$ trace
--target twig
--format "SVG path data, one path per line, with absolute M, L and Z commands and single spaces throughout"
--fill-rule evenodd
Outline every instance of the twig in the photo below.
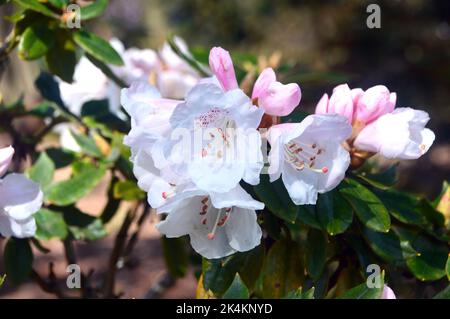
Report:
M 65 295 L 64 295 L 58 286 L 53 270 L 53 263 L 49 263 L 49 278 L 46 280 L 41 277 L 36 270 L 32 269 L 31 276 L 30 276 L 33 281 L 37 283 L 40 288 L 44 291 L 48 293 L 56 295 L 57 297 L 62 299 L 67 298 L 69 297 Z
M 144 224 L 144 222 L 150 214 L 151 212 L 151 207 L 147 204 L 149 203 L 145 202 L 143 211 L 140 217 L 137 222 L 137 228 L 131 236 L 127 244 L 123 254 L 125 259 L 129 258 L 138 240 L 139 235 L 143 224 Z
M 118 263 L 123 253 L 126 244 L 127 234 L 130 227 L 136 215 L 136 212 L 140 205 L 137 205 L 135 209 L 128 212 L 115 239 L 113 249 L 109 259 L 109 264 L 103 288 L 103 298 L 111 298 L 115 297 L 114 291 L 115 285 L 116 275 L 118 267 Z
M 160 297 L 163 292 L 167 289 L 171 287 L 175 284 L 176 280 L 170 273 L 166 272 L 162 276 L 146 293 L 143 298 L 144 299 L 156 299 Z

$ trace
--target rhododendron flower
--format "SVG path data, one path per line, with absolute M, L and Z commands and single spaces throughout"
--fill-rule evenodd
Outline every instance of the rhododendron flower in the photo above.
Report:
M 38 184 L 30 180 L 21 174 L 11 173 L 0 180 L 0 234 L 5 237 L 13 236 L 19 238 L 31 237 L 35 234 L 36 228 L 36 224 L 32 215 L 39 210 L 42 204 L 43 196 Z M 6 171 L 14 152 L 12 147 L 0 149 L 0 158 L 2 174 Z
M 416 159 L 423 155 L 431 146 L 435 137 L 433 132 L 425 127 L 430 118 L 426 112 L 407 108 L 395 108 L 397 98 L 396 93 L 391 93 L 385 86 L 379 85 L 364 91 L 358 88 L 351 90 L 345 83 L 335 88 L 331 97 L 325 94 L 316 106 L 316 114 L 336 113 L 346 117 L 353 127 L 352 136 L 348 143 L 353 152 L 363 151 L 368 152 L 368 156 L 378 153 L 388 158 L 405 159 Z
M 276 80 L 275 72 L 270 68 L 266 68 L 260 75 L 255 83 L 252 95 L 252 100 L 260 106 L 267 114 L 277 116 L 285 116 L 291 113 L 299 103 L 301 98 L 301 91 L 299 86 L 294 83 L 284 85 Z M 238 85 L 232 60 L 228 52 L 220 47 L 215 47 L 210 51 L 209 60 L 210 68 L 220 84 L 224 91 L 236 89 Z
M 190 236 L 191 244 L 196 252 L 209 259 L 225 257 L 238 251 L 248 251 L 260 244 L 262 233 L 257 221 L 255 210 L 260 210 L 264 208 L 264 204 L 253 199 L 239 186 L 225 193 L 218 193 L 201 191 L 194 186 L 188 186 L 180 193 L 168 199 L 165 205 L 158 209 L 158 213 L 168 212 L 167 217 L 156 226 L 159 231 L 169 237 L 178 237 L 186 235 Z
M 175 107 L 180 101 L 167 99 L 163 99 L 157 89 L 144 82 L 134 82 L 129 89 L 122 89 L 121 102 L 124 108 L 131 117 L 131 123 L 132 127 L 129 133 L 124 139 L 124 144 L 131 148 L 131 160 L 133 163 L 133 170 L 138 182 L 139 187 L 148 193 L 148 200 L 151 206 L 155 208 L 160 206 L 163 201 L 161 194 L 171 188 L 169 182 L 174 183 L 180 181 L 175 176 L 167 173 L 169 169 L 161 170 L 157 169 L 154 163 L 151 155 L 152 147 L 157 140 L 168 135 L 171 127 L 169 121 L 169 119 Z
M 409 108 L 397 108 L 393 112 L 382 116 L 372 123 L 366 126 L 359 134 L 354 141 L 354 145 L 357 149 L 380 154 L 387 158 L 408 159 L 416 159 L 426 153 L 434 141 L 435 137 L 433 132 L 425 126 L 429 120 L 429 116 L 426 112 Z
M 198 84 L 188 94 L 185 101 L 176 107 L 170 119 L 173 131 L 172 135 L 155 143 L 153 155 L 155 164 L 161 169 L 170 166 L 179 175 L 187 174 L 197 187 L 205 191 L 226 192 L 232 189 L 243 179 L 247 182 L 254 185 L 259 182 L 259 174 L 263 166 L 263 162 L 261 150 L 261 137 L 257 129 L 263 115 L 263 111 L 252 104 L 250 99 L 239 89 L 224 92 L 221 88 L 213 84 Z M 175 138 L 177 134 L 184 138 L 181 142 Z
M 337 115 L 310 115 L 300 123 L 292 123 L 276 125 L 269 130 L 268 139 L 271 146 L 269 157 L 270 166 L 269 170 L 270 178 L 272 182 L 281 177 L 292 200 L 297 205 L 316 204 L 318 194 L 329 191 L 336 187 L 343 179 L 350 162 L 349 153 L 340 145 L 351 135 L 351 128 L 345 117 Z
M 381 299 L 396 299 L 396 296 L 392 289 L 389 286 L 385 285 L 384 285 L 382 294 L 380 298 Z
M 255 83 L 252 95 L 252 99 L 258 101 L 258 104 L 267 114 L 277 116 L 284 116 L 289 115 L 300 102 L 301 98 L 301 91 L 299 86 L 295 83 L 291 83 L 284 85 L 276 80 L 275 72 L 270 68 L 266 68 L 260 75 Z

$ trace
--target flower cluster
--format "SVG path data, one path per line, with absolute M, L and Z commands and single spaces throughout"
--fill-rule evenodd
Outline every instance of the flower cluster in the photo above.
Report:
M 39 185 L 25 177 L 23 174 L 11 173 L 0 179 L 0 235 L 7 237 L 13 236 L 18 238 L 33 237 L 36 231 L 36 224 L 32 215 L 40 209 L 43 201 L 43 194 L 40 189 Z M 13 157 L 14 151 L 12 147 L 0 148 L 0 176 L 3 176 L 7 171 Z
M 270 145 L 268 173 L 272 182 L 281 178 L 293 202 L 298 205 L 315 204 L 319 193 L 330 191 L 341 182 L 354 154 L 358 152 L 378 153 L 391 158 L 417 158 L 428 150 L 435 136 L 429 129 L 423 129 L 429 117 L 425 112 L 406 108 L 395 109 L 396 96 L 380 85 L 364 92 L 360 89 L 350 90 L 347 85 L 338 86 L 329 99 L 326 94 L 318 104 L 316 114 L 308 116 L 300 123 L 274 124 L 264 133 L 257 132 L 264 114 L 276 117 L 289 115 L 301 100 L 301 89 L 296 83 L 284 84 L 277 81 L 275 73 L 270 67 L 262 71 L 255 83 L 251 97 L 247 96 L 239 87 L 231 57 L 226 50 L 216 47 L 210 51 L 209 62 L 213 77 L 200 79 L 181 100 L 168 99 L 161 89 L 144 82 L 135 82 L 121 92 L 121 103 L 131 117 L 132 128 L 123 142 L 131 148 L 135 175 L 141 188 L 147 192 L 149 205 L 167 216 L 156 227 L 169 238 L 189 235 L 194 249 L 206 258 L 220 258 L 238 251 L 247 251 L 258 245 L 262 235 L 255 213 L 265 206 L 251 197 L 242 186 L 242 182 L 257 186 L 264 163 L 261 144 L 266 139 Z

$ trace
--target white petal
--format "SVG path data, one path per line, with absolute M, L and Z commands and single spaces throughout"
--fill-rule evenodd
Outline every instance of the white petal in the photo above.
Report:
M 239 185 L 238 185 L 230 191 L 226 193 L 217 193 L 211 192 L 210 197 L 214 207 L 219 208 L 238 207 L 253 210 L 261 210 L 264 208 L 264 204 L 260 202 L 255 200 Z
M 305 205 L 309 204 L 313 205 L 316 203 L 318 194 L 317 183 L 317 176 L 314 175 L 318 173 L 316 173 L 311 171 L 305 170 L 300 173 L 288 164 L 286 164 L 282 174 L 282 179 L 285 186 L 293 202 L 297 205 Z
M 0 234 L 7 238 L 12 236 L 18 238 L 24 238 L 33 237 L 36 231 L 36 225 L 35 220 L 32 216 L 24 220 L 16 220 L 5 215 L 0 213 Z
M 14 149 L 10 146 L 9 147 L 1 148 L 0 151 L 0 176 L 1 176 L 6 172 L 13 157 L 14 153 Z
M 262 232 L 260 227 L 257 222 L 256 214 L 254 210 L 246 209 L 235 207 L 232 211 L 228 220 L 225 225 L 225 229 L 230 246 L 236 250 L 241 252 L 250 250 L 259 245 L 262 237 Z
M 7 215 L 17 220 L 24 220 L 28 218 L 33 214 L 39 210 L 42 204 L 43 197 L 43 193 L 41 192 L 38 184 L 28 179 L 23 174 L 14 174 L 14 173 L 6 176 L 1 182 L 0 187 L 0 206 Z

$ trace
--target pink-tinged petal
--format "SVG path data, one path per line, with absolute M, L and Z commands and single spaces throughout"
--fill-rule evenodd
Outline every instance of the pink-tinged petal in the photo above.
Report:
M 2 176 L 7 170 L 13 157 L 14 153 L 14 149 L 10 146 L 9 147 L 1 148 L 0 151 L 0 176 Z
M 353 103 L 354 106 L 357 105 L 357 104 L 364 93 L 364 91 L 360 88 L 354 88 L 356 89 L 352 89 L 351 92 Z
M 396 95 L 391 97 L 391 93 L 389 91 L 385 86 L 381 85 L 376 86 L 372 87 L 365 91 L 358 101 L 355 111 L 355 119 L 361 122 L 366 124 L 370 123 L 374 121 L 381 116 L 388 113 L 392 112 L 395 106 Z
M 299 103 L 301 99 L 301 92 L 300 88 L 297 84 L 293 83 L 288 84 L 284 85 L 279 82 L 273 82 L 269 87 L 267 93 L 269 93 L 258 98 L 259 105 L 267 114 L 277 116 L 285 116 L 290 114 Z
M 381 298 L 379 299 L 396 299 L 396 296 L 392 289 L 389 286 L 385 285 L 384 286 Z
M 226 91 L 232 90 L 238 88 L 238 85 L 232 60 L 230 56 L 229 52 L 220 47 L 215 47 L 210 50 L 209 61 L 210 67 L 212 71 L 219 81 L 223 89 Z
M 348 119 L 349 123 L 352 123 L 354 109 L 353 104 L 352 92 L 351 91 L 347 84 L 343 84 L 334 88 L 333 93 L 330 98 L 329 101 L 327 113 L 336 114 L 342 115 Z
M 319 101 L 317 105 L 315 110 L 315 114 L 326 114 L 328 111 L 328 107 L 329 99 L 328 94 L 325 93 Z
M 259 76 L 254 85 L 254 86 L 252 94 L 252 99 L 253 99 L 257 98 L 266 94 L 270 84 L 276 81 L 276 76 L 274 70 L 271 68 L 267 68 L 263 70 L 263 71 Z

